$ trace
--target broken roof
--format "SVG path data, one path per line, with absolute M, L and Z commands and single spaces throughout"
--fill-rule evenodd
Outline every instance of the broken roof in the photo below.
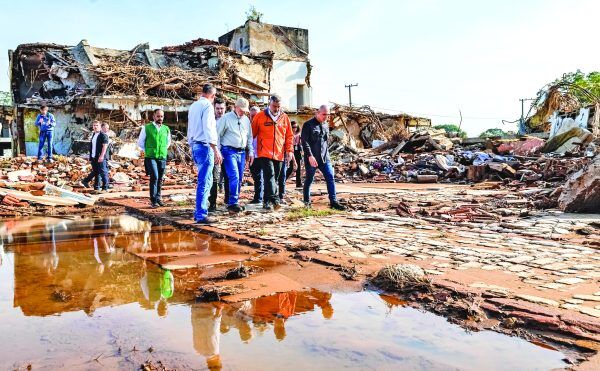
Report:
M 133 97 L 137 99 L 149 97 L 187 100 L 196 98 L 203 84 L 212 83 L 221 91 L 250 98 L 268 94 L 268 78 L 249 78 L 239 73 L 239 64 L 256 64 L 260 68 L 270 68 L 273 59 L 269 56 L 245 56 L 212 40 L 196 39 L 182 45 L 151 49 L 147 43 L 138 45 L 130 50 L 93 47 L 85 39 L 75 46 L 40 43 L 19 45 L 15 51 L 9 52 L 11 65 L 11 85 L 14 101 L 18 104 L 37 104 L 64 105 L 78 99 L 103 96 L 116 96 Z

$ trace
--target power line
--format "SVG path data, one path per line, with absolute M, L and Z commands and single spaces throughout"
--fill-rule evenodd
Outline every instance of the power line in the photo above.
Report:
M 359 85 L 356 83 L 354 84 L 345 85 L 346 88 L 348 88 L 349 98 L 349 106 L 352 107 L 351 90 L 352 87 L 356 87 Z

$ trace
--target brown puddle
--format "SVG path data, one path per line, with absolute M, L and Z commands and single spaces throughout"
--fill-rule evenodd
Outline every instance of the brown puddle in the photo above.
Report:
M 405 307 L 403 301 L 369 292 L 347 293 L 327 293 L 313 289 L 301 290 L 248 299 L 242 295 L 232 303 L 196 303 L 188 283 L 198 284 L 198 275 L 212 267 L 174 271 L 164 270 L 152 263 L 167 264 L 180 259 L 250 255 L 247 250 L 194 233 L 163 226 L 156 227 L 128 216 L 83 220 L 46 218 L 0 222 L 1 247 L 0 254 L 0 369 L 26 368 L 30 363 L 33 369 L 135 369 L 148 360 L 160 360 L 168 367 L 182 369 L 327 369 L 399 369 L 542 370 L 564 367 L 562 353 L 490 331 L 470 333 L 438 316 Z M 255 262 L 268 268 L 271 263 Z

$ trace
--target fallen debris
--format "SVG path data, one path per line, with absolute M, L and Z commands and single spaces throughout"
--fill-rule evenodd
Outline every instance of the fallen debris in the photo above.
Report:
M 207 285 L 199 287 L 199 292 L 196 298 L 199 301 L 207 302 L 220 301 L 222 297 L 236 294 L 243 292 L 243 288 L 239 285 L 218 285 L 220 286 L 212 285 Z
M 422 268 L 418 266 L 410 264 L 399 264 L 397 265 L 390 265 L 381 269 L 371 281 L 374 284 L 378 287 L 387 291 L 403 292 L 412 291 L 429 291 L 431 288 L 431 283 Z
M 600 212 L 600 155 L 598 155 L 589 165 L 570 176 L 562 189 L 558 202 L 561 209 L 568 212 L 591 212 L 596 213 Z

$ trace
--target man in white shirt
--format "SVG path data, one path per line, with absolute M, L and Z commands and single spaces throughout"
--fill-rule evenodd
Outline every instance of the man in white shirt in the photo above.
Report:
M 223 157 L 224 165 L 228 180 L 229 192 L 227 200 L 226 198 L 227 209 L 231 212 L 238 213 L 244 210 L 238 203 L 246 160 L 246 152 L 248 153 L 249 163 L 252 164 L 254 157 L 254 153 L 252 141 L 252 133 L 250 121 L 246 115 L 249 111 L 249 102 L 244 98 L 239 98 L 235 104 L 234 110 L 227 113 L 217 122 L 217 131 Z
M 206 84 L 203 86 L 201 98 L 192 104 L 188 112 L 188 127 L 187 134 L 188 142 L 192 150 L 192 156 L 198 169 L 198 180 L 196 194 L 196 206 L 194 216 L 195 223 L 209 224 L 212 222 L 208 218 L 208 198 L 212 184 L 212 176 L 213 166 L 222 164 L 222 157 L 218 148 L 218 140 L 213 102 L 216 94 L 216 88 L 210 84 Z
M 90 152 L 89 159 L 92 166 L 92 170 L 90 174 L 81 181 L 81 185 L 86 188 L 90 186 L 89 182 L 94 179 L 94 187 L 97 192 L 103 190 L 107 191 L 109 186 L 108 169 L 107 160 L 105 155 L 108 148 L 108 136 L 101 131 L 101 122 L 96 120 L 92 124 L 93 134 L 90 143 Z

